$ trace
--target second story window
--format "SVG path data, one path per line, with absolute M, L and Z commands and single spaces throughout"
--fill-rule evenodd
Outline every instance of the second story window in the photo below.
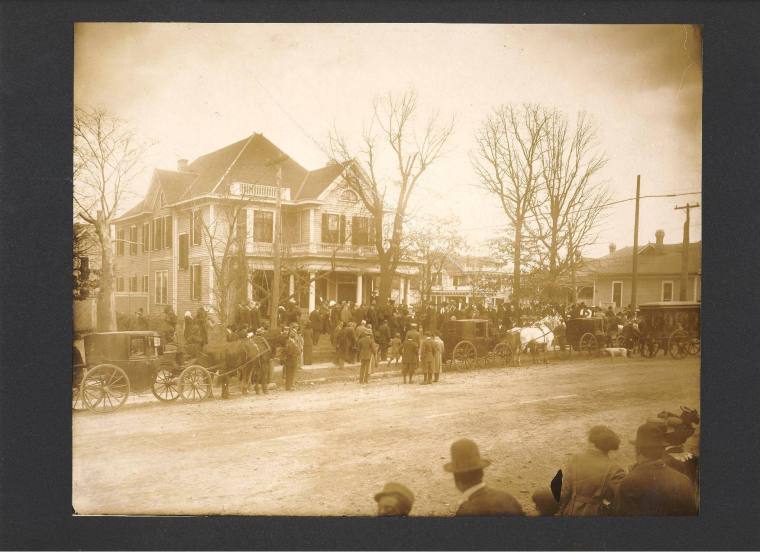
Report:
M 202 211 L 198 209 L 192 212 L 191 226 L 192 240 L 192 245 L 202 245 L 203 226 Z
M 273 213 L 269 211 L 254 210 L 254 241 L 262 243 L 273 243 L 273 228 L 274 224 Z
M 433 286 L 441 286 L 442 284 L 442 273 L 436 273 L 432 275 L 431 280 Z
M 322 235 L 321 242 L 337 244 L 345 242 L 345 215 L 322 213 Z
M 163 247 L 166 248 L 172 248 L 172 243 L 173 239 L 172 232 L 172 219 L 171 215 L 163 216 L 163 232 L 164 230 Z
M 144 223 L 142 226 L 142 252 L 146 252 L 150 250 L 150 223 Z
M 157 218 L 153 220 L 153 236 L 152 243 L 154 251 L 163 249 L 163 218 Z
M 118 229 L 116 237 L 116 252 L 117 256 L 123 256 L 125 251 L 125 245 L 124 247 L 125 239 L 125 229 Z
M 352 229 L 351 236 L 353 245 L 370 245 L 370 220 L 368 217 L 358 216 L 354 216 L 352 219 Z
M 138 250 L 137 225 L 132 225 L 134 226 L 130 226 L 129 235 L 129 249 L 130 255 L 136 255 Z

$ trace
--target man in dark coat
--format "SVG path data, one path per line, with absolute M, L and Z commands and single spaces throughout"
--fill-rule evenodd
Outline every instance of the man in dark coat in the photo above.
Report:
M 688 477 L 667 466 L 663 458 L 666 446 L 665 429 L 662 424 L 647 422 L 638 428 L 635 441 L 630 442 L 636 446 L 638 462 L 620 483 L 617 499 L 616 514 L 623 516 L 684 516 L 697 514 L 695 491 Z
M 322 316 L 318 308 L 315 308 L 309 315 L 309 321 L 313 334 L 313 343 L 315 346 L 318 345 L 320 335 L 323 331 L 322 322 Z
M 454 475 L 454 480 L 457 487 L 463 494 L 456 516 L 520 516 L 525 515 L 520 505 L 514 497 L 507 492 L 487 487 L 483 481 L 483 469 L 491 464 L 489 460 L 481 458 L 476 444 L 471 439 L 461 439 L 451 444 L 451 462 L 444 465 L 444 469 Z
M 195 323 L 197 327 L 200 340 L 200 344 L 201 350 L 205 350 L 205 346 L 207 345 L 208 341 L 207 313 L 203 307 L 199 307 L 196 314 Z
M 300 358 L 301 351 L 300 351 L 296 342 L 296 334 L 295 330 L 291 330 L 289 336 L 283 349 L 282 361 L 286 384 L 286 390 L 290 391 L 294 389 L 295 374 Z
M 259 304 L 254 302 L 249 302 L 249 321 L 248 323 L 250 328 L 254 331 L 258 330 L 261 326 L 261 319 L 259 307 Z
M 379 346 L 380 360 L 385 362 L 387 355 L 387 350 L 390 342 L 391 336 L 390 329 L 386 320 L 383 320 L 377 330 L 376 335 L 376 340 Z

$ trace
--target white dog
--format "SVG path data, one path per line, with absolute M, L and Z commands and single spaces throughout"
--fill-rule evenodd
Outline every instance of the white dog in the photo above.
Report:
M 618 347 L 614 347 L 612 348 L 603 348 L 602 353 L 611 357 L 615 357 L 618 356 L 622 357 L 626 357 L 628 352 L 626 348 Z

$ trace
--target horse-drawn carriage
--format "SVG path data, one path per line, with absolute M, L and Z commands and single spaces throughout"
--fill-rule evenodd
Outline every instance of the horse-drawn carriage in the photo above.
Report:
M 86 409 L 100 413 L 111 412 L 123 406 L 131 392 L 141 393 L 150 389 L 156 398 L 164 402 L 175 401 L 181 397 L 185 402 L 199 402 L 211 396 L 214 376 L 230 376 L 239 369 L 227 370 L 222 355 L 198 352 L 190 355 L 182 351 L 165 350 L 160 334 L 153 331 L 121 331 L 88 334 L 84 338 L 84 361 L 75 361 L 73 368 L 72 405 L 75 410 Z M 260 355 L 270 351 L 267 340 L 262 337 L 255 337 L 252 343 Z
M 675 359 L 681 359 L 688 355 L 698 356 L 701 350 L 700 329 L 700 302 L 672 301 L 670 302 L 652 302 L 639 305 L 639 330 L 640 334 L 639 343 L 642 356 L 647 357 L 653 357 L 661 350 Z
M 565 334 L 566 344 L 574 351 L 585 352 L 589 354 L 596 354 L 599 350 L 607 345 L 606 319 L 601 317 L 588 317 L 586 318 L 571 318 L 566 321 Z
M 493 359 L 504 365 L 508 365 L 512 360 L 515 350 L 509 334 L 501 332 L 488 319 L 464 319 L 460 320 L 447 320 L 442 326 L 441 336 L 444 343 L 444 362 L 448 362 L 451 367 L 471 368 L 480 360 Z

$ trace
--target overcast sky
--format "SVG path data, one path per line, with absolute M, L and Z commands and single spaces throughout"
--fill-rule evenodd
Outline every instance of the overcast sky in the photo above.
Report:
M 374 96 L 415 87 L 421 115 L 437 110 L 444 116 L 456 116 L 456 129 L 446 156 L 427 172 L 415 197 L 415 210 L 459 216 L 463 232 L 474 244 L 493 235 L 505 219 L 493 198 L 477 188 L 469 157 L 475 131 L 492 108 L 501 104 L 535 102 L 561 109 L 573 118 L 580 109 L 588 112 L 598 126 L 599 144 L 610 160 L 600 175 L 616 200 L 635 196 L 636 174 L 642 175 L 642 195 L 701 191 L 701 40 L 689 26 L 373 24 L 77 24 L 75 36 L 75 104 L 102 107 L 130 122 L 141 138 L 154 144 L 145 160 L 146 171 L 134 189 L 145 192 L 151 168 L 175 168 L 178 157 L 192 159 L 259 131 L 309 170 L 325 165 L 327 157 L 320 148 L 333 126 L 349 136 L 356 136 L 369 116 Z M 640 242 L 652 241 L 658 227 L 666 231 L 666 242 L 680 242 L 684 213 L 672 209 L 678 203 L 701 201 L 700 194 L 675 198 L 643 199 L 641 205 Z M 585 252 L 590 256 L 605 254 L 610 241 L 621 247 L 632 243 L 634 202 L 608 208 L 597 245 Z M 701 208 L 692 215 L 691 240 L 701 239 Z

